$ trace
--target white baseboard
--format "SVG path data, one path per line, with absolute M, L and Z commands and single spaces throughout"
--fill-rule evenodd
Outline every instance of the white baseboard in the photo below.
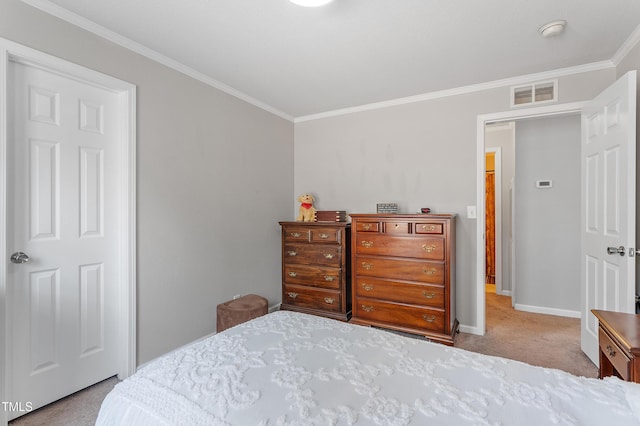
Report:
M 496 292 L 496 294 L 503 296 L 507 296 L 511 297 L 512 295 L 512 291 L 510 290 L 503 290 L 499 292 Z
M 485 334 L 484 330 L 480 330 L 478 327 L 474 326 L 463 325 L 459 325 L 459 331 L 462 332 L 477 335 L 483 336 Z
M 515 304 L 514 307 L 517 310 L 528 312 L 559 316 L 565 317 L 576 318 L 581 318 L 581 314 L 579 311 L 575 311 L 560 309 L 527 305 L 519 304 Z
M 281 303 L 276 303 L 278 304 L 273 305 L 268 308 L 268 313 L 271 313 L 279 310 L 281 305 Z

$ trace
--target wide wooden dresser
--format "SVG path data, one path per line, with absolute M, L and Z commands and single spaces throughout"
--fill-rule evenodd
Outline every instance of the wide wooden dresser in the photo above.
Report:
M 351 214 L 352 225 L 353 314 L 351 323 L 381 327 L 424 336 L 430 340 L 453 346 L 458 327 L 455 310 L 455 215 L 449 214 Z
M 279 222 L 282 228 L 282 309 L 324 316 L 344 321 L 348 321 L 351 316 L 350 231 L 352 226 L 345 222 Z

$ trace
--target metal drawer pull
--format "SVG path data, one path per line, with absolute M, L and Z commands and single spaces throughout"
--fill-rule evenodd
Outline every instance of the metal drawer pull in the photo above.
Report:
M 422 247 L 423 250 L 428 253 L 432 253 L 436 249 L 436 245 L 432 244 L 431 245 L 423 244 Z
M 431 323 L 435 321 L 436 317 L 435 315 L 423 315 L 423 319 L 427 322 Z
M 374 243 L 373 241 L 362 241 L 361 245 L 365 248 L 369 248 L 373 247 Z
M 330 253 L 325 253 L 324 256 L 326 259 L 333 259 L 335 257 L 334 254 Z
M 430 269 L 425 267 L 424 269 L 423 267 L 423 273 L 425 273 L 427 275 L 435 275 L 437 271 L 435 268 L 430 268 Z
M 288 296 L 293 299 L 297 298 L 298 294 L 299 293 L 292 292 L 288 292 Z
M 401 226 L 400 225 L 396 223 L 395 225 L 395 229 L 397 229 Z
M 293 232 L 289 234 L 291 235 L 291 236 L 295 238 L 298 238 L 302 235 L 298 232 Z
M 324 298 L 325 303 L 329 304 L 333 304 L 335 300 L 335 299 L 327 297 Z
M 362 288 L 366 291 L 370 291 L 374 289 L 374 286 L 364 283 L 362 283 Z
M 365 312 L 369 312 L 373 311 L 373 306 L 363 305 L 362 304 L 362 308 Z
M 422 225 L 422 229 L 425 231 L 434 231 L 436 229 L 435 225 L 431 225 L 427 226 L 428 225 Z
M 288 252 L 289 256 L 296 256 L 297 254 L 297 252 L 295 251 L 290 251 Z
M 373 268 L 373 264 L 372 263 L 362 262 L 362 268 L 366 270 L 371 270 Z
M 607 345 L 606 350 L 607 348 L 610 357 L 615 357 L 616 353 L 615 349 L 610 345 Z
M 428 299 L 432 299 L 434 298 L 436 294 L 432 292 L 423 291 L 423 293 L 424 297 Z
M 363 223 L 365 224 L 362 224 L 362 228 L 367 231 L 371 229 L 372 225 L 367 223 Z
M 329 234 L 325 233 L 322 233 L 319 235 L 321 239 L 325 239 L 329 238 Z
M 324 277 L 325 281 L 330 282 L 334 281 L 336 277 L 332 276 L 325 275 Z
M 291 277 L 296 277 L 297 275 L 297 273 L 295 272 L 290 272 L 287 274 Z

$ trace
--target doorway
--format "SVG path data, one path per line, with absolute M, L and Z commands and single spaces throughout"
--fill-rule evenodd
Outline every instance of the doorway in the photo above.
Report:
M 517 111 L 512 111 L 478 116 L 477 123 L 478 207 L 477 246 L 477 334 L 484 335 L 486 326 L 485 313 L 484 269 L 485 261 L 484 243 L 485 209 L 484 177 L 485 157 L 485 127 L 488 123 L 519 119 L 581 114 L 580 186 L 580 290 L 581 348 L 593 361 L 597 362 L 597 335 L 590 309 L 606 309 L 630 313 L 634 311 L 633 294 L 635 287 L 635 251 L 636 191 L 635 181 L 636 163 L 636 71 L 632 69 L 590 101 Z M 551 184 L 542 180 L 535 185 L 539 188 L 550 188 Z M 631 247 L 627 259 L 625 247 Z M 536 211 L 536 206 L 531 206 L 530 211 Z M 607 291 L 615 295 L 610 298 Z
M 0 329 L 0 339 L 5 350 L 0 354 L 0 393 L 16 410 L 1 410 L 1 424 L 113 374 L 123 378 L 133 373 L 136 367 L 135 304 L 135 86 L 0 38 L 1 65 L 0 70 L 0 105 L 6 106 L 0 115 L 0 152 L 8 153 L 0 162 L 0 256 L 3 260 L 0 275 L 0 310 L 4 327 Z
M 487 124 L 498 123 L 504 123 L 521 119 L 552 116 L 560 116 L 568 114 L 580 114 L 584 103 L 575 103 L 533 108 L 478 116 L 477 125 L 477 169 L 480 173 L 477 180 L 478 189 L 477 194 L 478 215 L 477 222 L 477 246 L 476 275 L 477 279 L 476 286 L 477 309 L 476 328 L 469 331 L 475 334 L 484 335 L 486 330 L 485 282 L 485 214 L 486 209 L 485 202 L 485 181 L 484 177 L 486 145 L 485 141 L 486 137 L 485 132 Z M 515 271 L 511 270 L 509 276 L 513 276 Z

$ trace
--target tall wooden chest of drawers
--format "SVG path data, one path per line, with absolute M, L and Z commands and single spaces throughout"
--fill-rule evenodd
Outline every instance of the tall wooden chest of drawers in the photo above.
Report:
M 348 321 L 351 316 L 351 296 L 350 251 L 351 225 L 345 222 L 279 222 L 282 228 L 282 309 L 324 316 L 344 321 Z
M 431 340 L 452 345 L 458 328 L 455 309 L 455 215 L 443 214 L 352 214 L 352 253 L 353 289 L 353 323 L 387 328 L 409 333 L 422 335 Z

